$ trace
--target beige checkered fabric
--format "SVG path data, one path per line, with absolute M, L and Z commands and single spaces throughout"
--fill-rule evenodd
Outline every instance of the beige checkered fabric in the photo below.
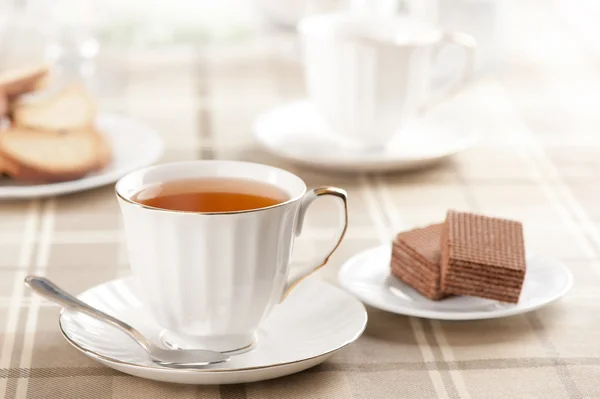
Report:
M 563 260 L 575 275 L 575 287 L 564 299 L 535 312 L 503 319 L 469 322 L 441 322 L 401 316 L 369 308 L 369 326 L 361 338 L 312 370 L 275 380 L 234 386 L 186 386 L 148 381 L 116 372 L 85 357 L 63 341 L 57 326 L 58 308 L 28 291 L 21 282 L 27 273 L 46 275 L 75 294 L 95 285 L 128 274 L 120 217 L 112 187 L 44 200 L 0 202 L 0 397 L 52 399 L 165 398 L 364 398 L 600 398 L 600 189 L 597 181 L 600 176 L 600 83 L 597 60 L 559 17 L 546 8 L 526 16 L 515 11 L 511 30 L 528 33 L 523 36 L 515 35 L 512 49 L 497 63 L 497 68 L 482 75 L 453 101 L 482 133 L 481 143 L 438 167 L 414 173 L 375 175 L 341 175 L 298 168 L 259 151 L 251 139 L 251 123 L 258 113 L 304 93 L 298 61 L 279 55 L 294 47 L 288 40 L 273 41 L 267 46 L 243 43 L 223 51 L 218 45 L 201 47 L 184 54 L 137 58 L 117 57 L 103 60 L 113 80 L 102 87 L 100 102 L 104 110 L 125 113 L 160 130 L 169 148 L 162 161 L 197 159 L 243 159 L 281 166 L 299 174 L 310 186 L 335 185 L 347 189 L 350 200 L 350 225 L 346 240 L 319 276 L 335 284 L 338 266 L 356 252 L 389 241 L 397 231 L 442 220 L 448 207 L 518 219 L 524 223 L 527 246 Z M 309 259 L 330 243 L 336 221 L 326 198 L 310 211 L 304 235 L 298 242 L 296 260 Z M 520 2 L 526 11 L 537 2 Z

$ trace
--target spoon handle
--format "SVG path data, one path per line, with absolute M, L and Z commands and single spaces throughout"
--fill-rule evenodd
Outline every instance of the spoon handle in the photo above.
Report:
M 148 352 L 151 350 L 151 346 L 139 332 L 129 325 L 97 309 L 90 306 L 73 296 L 69 294 L 44 277 L 34 276 L 29 275 L 25 279 L 25 284 L 38 294 L 62 306 L 85 314 L 95 319 L 113 326 L 126 333 Z

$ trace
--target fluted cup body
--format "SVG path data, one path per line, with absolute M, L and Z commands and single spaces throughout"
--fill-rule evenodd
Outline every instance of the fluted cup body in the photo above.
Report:
M 192 346 L 224 351 L 233 350 L 252 344 L 257 327 L 281 299 L 286 287 L 286 281 L 302 199 L 307 189 L 302 180 L 291 173 L 264 165 L 229 161 L 196 161 L 155 166 L 128 175 L 117 184 L 117 194 L 123 218 L 126 242 L 131 269 L 144 304 L 169 337 L 180 346 Z M 227 213 L 202 213 L 174 211 L 149 207 L 131 200 L 133 195 L 146 187 L 171 180 L 198 178 L 204 177 L 243 178 L 274 185 L 286 192 L 289 200 L 271 207 Z

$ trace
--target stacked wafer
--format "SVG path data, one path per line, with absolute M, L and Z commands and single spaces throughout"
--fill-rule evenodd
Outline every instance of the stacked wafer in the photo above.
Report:
M 443 224 L 436 224 L 423 228 L 419 228 L 397 234 L 393 244 L 391 268 L 393 274 L 401 280 L 412 287 L 424 296 L 433 300 L 441 299 L 444 295 L 441 290 L 440 283 L 440 247 L 439 242 Z
M 393 241 L 391 267 L 391 273 L 429 299 L 437 300 L 449 295 L 462 295 L 475 296 L 513 303 L 518 302 L 524 280 L 526 268 L 524 243 L 521 222 L 450 210 L 444 223 L 399 233 Z

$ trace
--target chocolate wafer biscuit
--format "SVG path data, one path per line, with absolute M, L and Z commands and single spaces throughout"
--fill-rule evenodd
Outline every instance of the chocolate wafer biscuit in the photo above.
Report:
M 440 236 L 442 228 L 442 224 L 437 224 L 426 227 L 415 229 L 400 233 L 396 236 L 392 246 L 391 269 L 392 274 L 402 281 L 409 285 L 426 297 L 435 300 L 443 298 L 445 296 L 440 289 L 440 269 L 439 265 L 440 259 Z
M 518 302 L 526 270 L 524 241 L 521 223 L 509 220 L 455 211 L 449 211 L 442 229 L 440 245 L 441 249 L 441 288 L 444 292 L 460 295 L 470 295 L 514 303 Z

